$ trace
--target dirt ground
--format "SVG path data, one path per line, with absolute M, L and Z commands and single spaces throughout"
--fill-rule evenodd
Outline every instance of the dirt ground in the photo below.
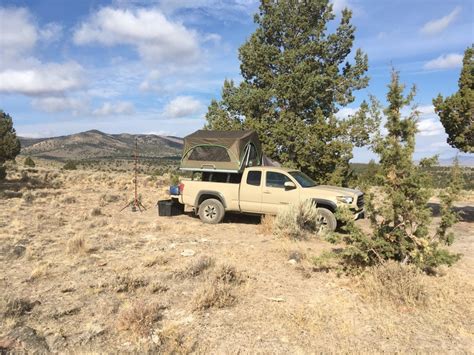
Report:
M 170 353 L 251 353 L 400 352 L 472 353 L 474 348 L 474 280 L 471 275 L 474 265 L 474 203 L 471 192 L 457 204 L 464 217 L 455 227 L 456 242 L 450 249 L 463 254 L 462 260 L 439 276 L 416 275 L 407 286 L 412 292 L 403 300 L 394 286 L 389 290 L 380 289 L 371 273 L 358 277 L 316 270 L 311 259 L 334 246 L 318 238 L 297 242 L 277 238 L 255 217 L 229 215 L 221 225 L 204 225 L 191 214 L 168 218 L 157 216 L 156 201 L 166 197 L 167 179 L 141 176 L 143 203 L 148 209 L 143 212 L 119 211 L 132 197 L 131 175 L 103 171 L 62 171 L 50 167 L 25 170 L 19 167 L 0 188 L 4 195 L 0 200 L 0 351 L 59 352 L 101 352 L 144 351 Z

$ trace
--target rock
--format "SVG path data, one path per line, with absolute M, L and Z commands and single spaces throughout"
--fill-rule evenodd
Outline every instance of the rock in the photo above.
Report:
M 26 251 L 26 247 L 22 245 L 15 245 L 12 250 L 12 253 L 14 257 L 19 258 L 24 255 L 25 251 Z
M 11 339 L 17 343 L 20 349 L 18 350 L 23 350 L 27 353 L 48 353 L 50 350 L 45 338 L 37 333 L 35 329 L 27 326 L 22 326 L 12 330 L 7 337 Z
M 288 263 L 292 265 L 296 265 L 297 264 L 297 260 L 293 259 L 289 259 L 288 262 Z
M 192 256 L 196 255 L 195 254 L 195 251 L 191 249 L 186 249 L 182 251 L 180 255 L 183 256 L 187 257 Z

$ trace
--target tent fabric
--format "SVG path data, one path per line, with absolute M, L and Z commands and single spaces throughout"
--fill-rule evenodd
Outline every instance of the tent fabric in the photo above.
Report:
M 264 166 L 277 167 L 281 167 L 281 165 L 280 163 L 269 158 L 268 156 L 264 155 L 262 157 L 262 164 L 260 165 Z
M 181 162 L 181 169 L 185 170 L 202 171 L 215 171 L 220 170 L 230 172 L 239 172 L 247 165 L 260 165 L 262 156 L 261 149 L 261 145 L 256 132 L 251 130 L 233 131 L 222 131 L 199 130 L 183 138 L 184 142 L 183 154 Z

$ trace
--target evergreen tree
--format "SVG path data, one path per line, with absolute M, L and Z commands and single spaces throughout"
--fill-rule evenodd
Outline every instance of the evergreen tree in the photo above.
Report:
M 348 245 L 342 256 L 348 264 L 358 266 L 371 265 L 390 259 L 405 263 L 412 263 L 425 270 L 429 270 L 441 264 L 451 264 L 460 257 L 441 248 L 441 244 L 450 244 L 453 236 L 446 233 L 455 221 L 452 212 L 452 202 L 459 191 L 458 173 L 454 173 L 452 186 L 442 198 L 442 222 L 434 235 L 430 235 L 428 228 L 431 222 L 431 210 L 428 206 L 428 200 L 432 195 L 430 187 L 431 183 L 427 169 L 437 160 L 433 158 L 422 160 L 418 166 L 414 164 L 412 158 L 415 147 L 416 124 L 418 119 L 418 113 L 415 109 L 406 117 L 402 117 L 402 109 L 411 104 L 415 94 L 415 87 L 408 94 L 404 96 L 404 85 L 400 84 L 398 72 L 393 72 L 387 96 L 388 105 L 384 111 L 387 120 L 386 127 L 388 134 L 383 137 L 378 135 L 372 148 L 380 157 L 379 174 L 382 186 L 378 196 L 380 207 L 375 207 L 373 195 L 367 197 L 367 207 L 374 233 L 368 235 L 354 225 L 353 220 L 341 212 L 341 218 L 347 221 L 345 228 L 349 233 L 343 238 Z
M 474 45 L 466 49 L 464 56 L 462 69 L 459 81 L 459 91 L 445 99 L 440 94 L 433 102 L 437 114 L 438 114 L 448 136 L 447 142 L 452 146 L 464 152 L 474 153 Z
M 0 179 L 5 178 L 6 174 L 5 167 L 2 165 L 8 160 L 13 160 L 20 152 L 20 142 L 16 135 L 15 129 L 13 127 L 13 122 L 11 116 L 0 109 Z
M 30 167 L 35 167 L 35 163 L 32 158 L 28 156 L 29 157 L 26 157 L 24 161 L 24 165 Z
M 306 1 L 286 0 L 262 0 L 259 13 L 254 17 L 258 28 L 239 49 L 243 81 L 237 86 L 231 81 L 225 80 L 220 101 L 212 101 L 207 114 L 207 129 L 255 129 L 259 134 L 265 154 L 287 166 L 300 168 L 318 181 L 341 180 L 346 176 L 354 144 L 358 146 L 367 144 L 372 125 L 357 115 L 348 119 L 339 119 L 335 115 L 339 108 L 354 101 L 353 91 L 364 88 L 369 84 L 366 74 L 368 67 L 368 57 L 360 50 L 356 51 L 353 61 L 348 61 L 353 45 L 355 28 L 351 23 L 351 12 L 347 9 L 342 12 L 339 24 L 332 34 L 327 29 L 329 22 L 335 19 L 329 0 L 310 0 Z

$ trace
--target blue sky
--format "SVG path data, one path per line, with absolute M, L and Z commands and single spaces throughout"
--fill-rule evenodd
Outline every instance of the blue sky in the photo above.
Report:
M 0 108 L 12 115 L 18 133 L 25 136 L 40 137 L 74 133 L 95 128 L 110 133 L 152 133 L 183 136 L 203 126 L 207 106 L 212 98 L 218 98 L 224 78 L 240 80 L 238 48 L 254 30 L 253 15 L 258 9 L 258 2 L 251 0 L 154 0 L 78 1 L 50 0 L 37 1 L 1 0 L 0 8 Z M 402 80 L 408 85 L 416 84 L 418 91 L 416 100 L 421 112 L 415 158 L 437 154 L 444 158 L 453 156 L 457 151 L 447 145 L 444 130 L 433 110 L 431 101 L 438 93 L 449 95 L 456 91 L 464 50 L 473 42 L 474 34 L 473 24 L 474 14 L 473 2 L 468 0 L 421 0 L 417 1 L 333 0 L 334 9 L 338 14 L 346 6 L 354 11 L 353 21 L 357 28 L 355 48 L 361 48 L 369 55 L 369 88 L 356 93 L 356 101 L 340 111 L 341 117 L 353 113 L 360 101 L 372 94 L 384 101 L 391 66 L 400 71 Z M 367 161 L 372 155 L 365 149 L 355 149 L 354 161 Z

